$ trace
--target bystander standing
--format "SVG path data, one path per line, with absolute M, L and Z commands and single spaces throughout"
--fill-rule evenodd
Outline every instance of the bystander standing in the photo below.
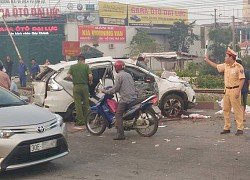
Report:
M 241 102 L 243 113 L 243 121 L 246 121 L 245 115 L 246 115 L 245 109 L 246 111 L 247 100 L 249 89 L 250 78 L 250 74 L 249 70 L 245 69 L 244 68 L 245 79 L 244 84 L 241 90 Z M 242 60 L 238 58 L 236 61 L 238 63 L 242 65 Z
M 11 84 L 10 81 L 9 76 L 4 72 L 3 71 L 3 65 L 4 64 L 0 63 L 0 86 L 8 90 L 9 90 Z
M 40 74 L 40 68 L 38 64 L 36 63 L 35 59 L 32 59 L 31 62 L 31 77 L 33 81 L 39 72 Z
M 50 62 L 48 58 L 45 60 L 44 66 L 46 66 L 50 65 Z
M 11 61 L 10 56 L 8 56 L 6 57 L 5 66 L 6 72 L 8 75 L 11 80 L 12 73 L 13 61 Z
M 19 76 L 20 82 L 20 86 L 22 87 L 26 87 L 26 75 L 27 67 L 23 60 L 24 59 L 20 59 L 20 61 L 18 69 Z

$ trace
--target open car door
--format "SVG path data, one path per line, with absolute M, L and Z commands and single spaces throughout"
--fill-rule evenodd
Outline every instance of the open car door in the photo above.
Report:
M 33 95 L 34 103 L 39 106 L 43 106 L 44 104 L 45 99 L 47 94 L 48 82 L 50 78 L 55 72 L 53 69 L 48 68 L 44 70 L 44 71 L 37 75 L 36 80 L 32 82 L 33 88 Z

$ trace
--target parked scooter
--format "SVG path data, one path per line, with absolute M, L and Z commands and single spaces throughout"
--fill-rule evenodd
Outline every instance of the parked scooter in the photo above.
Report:
M 158 126 L 158 118 L 156 117 L 156 113 L 152 107 L 152 106 L 157 100 L 157 95 L 153 95 L 143 99 L 138 99 L 130 103 L 127 110 L 123 116 L 123 125 L 125 131 L 132 130 L 136 130 L 137 133 L 142 136 L 147 137 L 153 136 L 157 132 Z M 106 127 L 110 128 L 114 127 L 115 121 L 115 115 L 117 103 L 113 98 L 115 96 L 108 94 L 104 94 L 101 98 L 96 105 L 91 107 L 86 119 L 86 127 L 89 132 L 93 135 L 101 135 L 106 129 Z M 112 87 L 106 87 L 106 90 Z

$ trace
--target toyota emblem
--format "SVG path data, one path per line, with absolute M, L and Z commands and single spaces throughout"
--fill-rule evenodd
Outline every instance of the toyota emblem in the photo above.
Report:
M 41 133 L 45 131 L 45 130 L 44 126 L 39 126 L 37 129 L 38 132 Z

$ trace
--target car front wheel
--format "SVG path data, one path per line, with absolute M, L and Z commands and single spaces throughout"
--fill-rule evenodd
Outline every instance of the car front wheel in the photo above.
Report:
M 180 116 L 183 113 L 184 105 L 183 99 L 180 96 L 173 94 L 169 95 L 168 95 L 164 98 L 163 103 L 161 108 L 161 112 L 163 116 L 167 117 L 171 117 L 171 118 Z

